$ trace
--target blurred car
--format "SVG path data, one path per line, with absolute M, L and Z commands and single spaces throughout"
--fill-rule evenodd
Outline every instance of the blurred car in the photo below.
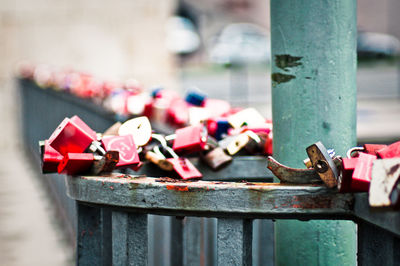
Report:
M 166 42 L 166 46 L 169 51 L 176 54 L 181 55 L 189 54 L 193 53 L 199 49 L 200 45 L 200 38 L 192 22 L 188 18 L 177 16 L 175 16 L 168 19 L 166 26 L 167 35 Z
M 394 36 L 382 33 L 371 32 L 359 31 L 357 41 L 357 54 L 359 59 L 378 58 L 389 58 L 398 56 L 400 52 L 400 41 Z
M 257 63 L 269 62 L 270 58 L 270 39 L 266 30 L 254 24 L 246 23 L 237 23 L 226 26 L 218 36 L 214 38 L 214 42 L 209 50 L 209 58 L 212 63 L 221 64 L 234 64 Z

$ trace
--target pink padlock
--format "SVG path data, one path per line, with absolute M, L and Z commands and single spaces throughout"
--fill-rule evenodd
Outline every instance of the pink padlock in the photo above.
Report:
M 119 161 L 116 167 L 122 168 L 133 167 L 137 166 L 140 162 L 138 152 L 135 144 L 132 135 L 126 135 L 122 136 L 110 136 L 104 137 L 101 141 L 106 151 L 115 150 L 119 152 Z
M 377 151 L 377 154 L 383 159 L 391 158 L 400 157 L 400 141 L 398 141 L 382 149 Z
M 207 130 L 203 124 L 198 124 L 198 125 L 177 129 L 175 132 L 175 138 L 173 144 L 173 150 L 178 153 L 191 153 L 203 150 L 206 144 L 207 140 Z

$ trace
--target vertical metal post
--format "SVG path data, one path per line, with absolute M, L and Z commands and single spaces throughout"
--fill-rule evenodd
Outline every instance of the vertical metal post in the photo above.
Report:
M 252 265 L 252 220 L 247 219 L 219 218 L 217 228 L 218 233 L 217 238 L 217 255 L 218 265 L 241 265 L 248 266 Z
M 147 214 L 141 214 L 121 212 L 114 211 L 112 214 L 112 243 L 113 265 L 147 265 L 148 259 L 148 241 L 147 218 Z
M 111 231 L 111 225 L 110 212 L 99 208 L 90 207 L 80 203 L 77 203 L 78 222 L 77 235 L 77 253 L 76 251 L 77 259 L 77 265 L 111 265 L 111 247 L 110 245 L 111 241 L 109 232 Z
M 272 110 L 274 126 L 274 156 L 279 160 L 293 167 L 302 167 L 302 162 L 307 156 L 304 148 L 317 141 L 322 141 L 325 145 L 336 149 L 337 154 L 344 155 L 346 150 L 356 144 L 356 13 L 356 0 L 311 1 L 307 0 L 271 0 L 272 97 Z M 277 265 L 356 265 L 356 227 L 354 223 L 346 221 L 312 221 L 308 222 L 292 221 L 277 221 L 275 228 L 275 257 Z

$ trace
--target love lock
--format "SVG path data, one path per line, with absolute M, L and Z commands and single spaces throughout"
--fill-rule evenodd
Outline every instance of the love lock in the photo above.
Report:
M 331 156 L 326 148 L 321 142 L 318 142 L 306 148 L 310 161 L 311 168 L 305 169 L 291 168 L 280 163 L 271 156 L 267 157 L 268 163 L 268 169 L 270 169 L 274 175 L 284 183 L 309 184 L 324 182 L 328 187 L 332 188 L 337 185 L 337 180 L 339 177 L 339 171 L 337 165 L 341 163 L 340 157 Z

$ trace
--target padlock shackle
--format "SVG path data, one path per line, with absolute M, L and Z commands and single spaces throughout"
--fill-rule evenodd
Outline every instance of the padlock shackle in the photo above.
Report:
M 167 137 L 162 136 L 161 134 L 157 134 L 153 133 L 151 136 L 153 140 L 154 139 L 157 140 L 163 147 L 167 147 Z
M 353 147 L 349 149 L 346 153 L 347 158 L 355 158 L 352 155 L 353 152 L 359 151 L 363 151 L 365 150 L 364 147 Z
M 157 144 L 155 147 L 154 145 L 153 151 L 156 155 L 162 157 L 160 158 L 165 160 L 166 159 L 165 155 L 161 152 L 159 147 Z

